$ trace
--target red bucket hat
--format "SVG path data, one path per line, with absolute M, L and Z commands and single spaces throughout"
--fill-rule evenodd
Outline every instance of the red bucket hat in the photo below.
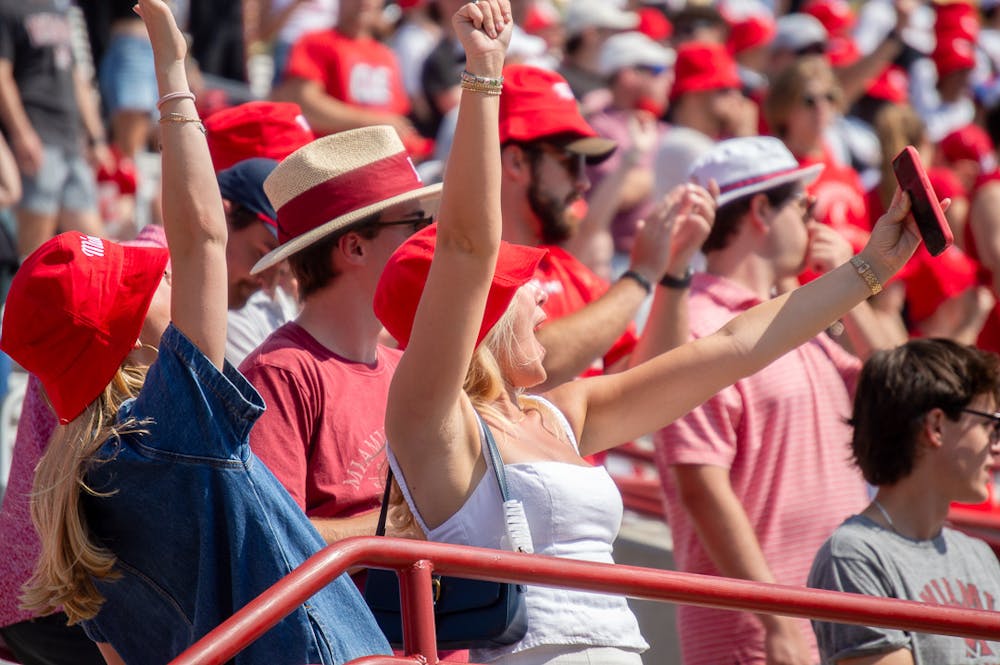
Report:
M 437 224 L 433 224 L 412 236 L 397 249 L 386 264 L 376 289 L 374 300 L 374 312 L 402 349 L 408 345 L 416 312 L 428 275 L 436 243 Z M 478 345 L 507 310 L 517 290 L 533 278 L 538 264 L 548 251 L 542 249 L 502 242 L 476 343 Z
M 102 393 L 137 340 L 153 295 L 162 277 L 169 256 L 166 248 L 127 246 L 77 232 L 66 232 L 48 241 L 26 259 L 12 281 L 4 312 L 0 348 L 41 381 L 61 423 L 69 423 Z
M 598 136 L 597 132 L 589 125 L 580 113 L 577 102 L 569 85 L 563 77 L 556 72 L 527 65 L 509 65 L 503 69 L 504 82 L 503 93 L 500 98 L 499 121 L 500 144 L 504 144 L 510 141 L 525 142 L 547 139 L 564 141 L 563 146 L 566 150 L 587 156 L 591 162 L 598 162 L 609 156 L 616 146 L 615 142 Z
M 675 68 L 675 79 L 670 95 L 671 100 L 690 92 L 706 91 L 741 87 L 736 63 L 724 45 L 704 42 L 688 42 L 678 47 Z
M 221 171 L 243 160 L 255 157 L 264 157 L 279 161 L 302 146 L 314 140 L 315 136 L 297 104 L 289 102 L 254 101 L 246 103 L 219 111 L 206 118 L 204 122 L 209 148 L 216 171 Z

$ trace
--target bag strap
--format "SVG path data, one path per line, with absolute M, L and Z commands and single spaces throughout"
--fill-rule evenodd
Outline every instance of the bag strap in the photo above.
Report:
M 476 411 L 476 416 L 480 426 L 481 442 L 485 441 L 487 453 L 490 459 L 489 463 L 497 480 L 503 502 L 507 502 L 509 497 L 503 460 L 491 431 L 484 419 Z M 385 536 L 385 526 L 393 476 L 391 465 L 388 470 L 386 483 L 376 532 L 376 536 Z

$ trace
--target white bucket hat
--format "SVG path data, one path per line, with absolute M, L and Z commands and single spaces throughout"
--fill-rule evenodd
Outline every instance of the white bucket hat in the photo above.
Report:
M 731 138 L 716 144 L 693 164 L 689 172 L 690 179 L 695 183 L 707 188 L 711 180 L 715 180 L 721 190 L 718 203 L 720 207 L 732 201 L 789 183 L 800 182 L 805 186 L 813 182 L 825 167 L 822 163 L 801 168 L 794 156 L 778 138 L 766 136 Z
M 409 201 L 428 201 L 437 204 L 442 184 L 424 185 L 395 130 L 389 126 L 374 126 L 339 133 L 318 139 L 297 150 L 282 160 L 264 182 L 264 189 L 277 214 L 278 239 L 281 245 L 258 261 L 251 272 L 256 274 L 329 235 L 365 218 L 397 204 Z

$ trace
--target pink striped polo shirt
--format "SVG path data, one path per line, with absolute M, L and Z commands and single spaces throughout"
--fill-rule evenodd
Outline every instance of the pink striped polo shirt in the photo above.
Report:
M 712 465 L 729 469 L 732 488 L 741 500 L 777 582 L 804 586 L 815 552 L 845 518 L 863 509 L 868 499 L 863 479 L 849 461 L 851 398 L 861 363 L 823 333 L 777 360 L 759 372 L 723 390 L 701 406 L 655 435 L 657 462 L 664 492 L 678 570 L 718 575 L 678 498 L 670 467 L 679 464 Z M 682 606 L 678 606 L 678 628 L 685 665 L 700 665 L 764 663 L 764 630 L 752 614 Z M 709 335 L 735 316 L 761 301 L 754 293 L 730 280 L 700 273 L 694 279 L 690 301 L 690 318 L 693 337 Z M 815 640 L 806 619 L 799 623 L 818 663 Z

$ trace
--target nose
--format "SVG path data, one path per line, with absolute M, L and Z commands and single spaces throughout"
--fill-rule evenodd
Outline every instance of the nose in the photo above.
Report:
M 548 299 L 548 292 L 541 285 L 536 282 L 532 282 L 535 290 L 535 299 L 537 306 L 544 306 Z

